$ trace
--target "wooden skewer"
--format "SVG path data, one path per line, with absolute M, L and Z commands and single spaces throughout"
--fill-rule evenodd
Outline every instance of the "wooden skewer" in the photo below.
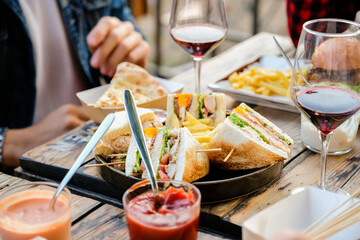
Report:
M 331 228 L 335 227 L 336 225 L 340 223 L 344 223 L 347 220 L 353 216 L 359 211 L 360 211 L 360 205 L 356 208 L 355 206 L 360 203 L 358 202 L 355 203 L 351 205 L 347 208 L 339 213 L 331 219 L 326 222 L 313 230 L 308 234 L 311 236 L 321 235 L 325 232 Z
M 331 229 L 330 229 L 322 234 L 321 234 L 317 236 L 316 235 L 316 239 L 325 239 L 342 230 L 350 226 L 359 221 L 360 221 L 360 216 L 355 217 L 355 216 L 350 220 L 341 224 L 338 224 L 340 225 L 335 227 Z
M 350 201 L 352 199 L 353 199 L 360 194 L 360 190 L 359 190 L 353 194 L 346 200 L 341 204 L 329 212 L 321 218 L 315 222 L 303 231 L 304 234 L 306 234 L 310 232 L 313 228 L 323 221 L 333 213 L 340 208 Z
M 118 161 L 116 162 L 104 163 L 98 164 L 94 164 L 86 165 L 83 167 L 90 167 L 105 166 L 114 165 L 122 163 L 126 163 L 123 161 Z
M 360 220 L 360 202 L 358 201 L 349 206 L 349 207 L 342 211 L 330 220 L 325 223 L 307 234 L 307 236 L 316 239 L 324 239 L 338 232 L 355 223 Z
M 222 149 L 220 148 L 215 148 L 213 149 L 200 149 L 195 151 L 198 152 L 205 152 L 218 151 L 222 151 Z
M 230 157 L 235 149 L 232 149 L 223 161 L 226 162 Z
M 127 156 L 126 152 L 125 154 L 119 154 L 121 153 L 117 154 L 109 154 L 108 157 L 123 157 Z

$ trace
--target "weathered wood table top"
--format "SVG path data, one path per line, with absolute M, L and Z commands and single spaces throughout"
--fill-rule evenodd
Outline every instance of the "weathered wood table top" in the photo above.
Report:
M 293 189 L 300 187 L 317 183 L 320 175 L 320 155 L 307 150 L 302 144 L 300 138 L 300 114 L 258 106 L 256 110 L 272 121 L 292 137 L 295 141 L 290 159 L 286 162 L 279 178 L 275 180 L 268 185 L 251 194 L 226 202 L 207 204 L 202 206 L 202 211 L 218 216 L 223 220 L 241 226 L 243 221 L 267 207 L 288 196 Z M 30 173 L 26 167 L 16 169 L 16 174 L 21 177 L 33 179 L 53 179 L 58 181 L 72 165 L 78 155 L 85 145 L 84 138 L 89 134 L 88 129 L 95 124 L 89 121 L 89 123 L 32 150 L 24 154 L 24 158 L 31 159 L 39 163 Z M 206 85 L 221 79 L 245 64 L 249 63 L 263 55 L 278 55 L 279 52 L 273 42 L 271 33 L 261 33 L 249 39 L 236 45 L 227 51 L 204 62 L 202 68 L 202 89 L 206 91 Z M 341 188 L 350 193 L 355 192 L 360 186 L 360 138 L 358 134 L 353 150 L 346 154 L 339 156 L 329 156 L 327 166 L 327 184 Z M 97 168 L 87 168 L 81 167 L 80 173 L 92 178 L 85 178 L 91 188 L 85 189 L 75 188 L 84 181 L 81 177 L 71 183 L 75 191 L 98 200 L 103 201 L 117 205 L 121 196 L 98 195 L 99 191 L 112 192 L 112 186 L 100 177 Z M 115 215 L 122 215 L 122 210 L 117 208 L 112 212 L 109 205 L 102 205 L 97 209 L 102 211 L 95 211 L 87 216 L 88 221 L 84 220 L 74 225 L 73 233 L 77 236 L 81 228 L 87 229 L 98 216 L 102 216 L 93 227 L 98 229 L 105 228 L 111 229 L 116 227 L 115 222 L 104 225 L 100 221 L 117 221 Z M 193 68 L 175 77 L 170 80 L 185 83 L 184 92 L 193 91 Z M 279 42 L 287 52 L 295 50 L 289 38 L 278 36 Z M 239 104 L 227 97 L 229 109 Z M 58 167 L 58 173 L 47 172 L 49 166 Z M 93 156 L 89 156 L 88 160 L 84 164 L 90 161 Z M 101 184 L 95 184 L 101 179 Z

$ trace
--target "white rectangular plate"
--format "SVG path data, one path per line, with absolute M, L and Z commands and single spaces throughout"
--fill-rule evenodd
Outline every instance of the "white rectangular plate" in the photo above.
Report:
M 225 93 L 235 99 L 235 100 L 263 106 L 294 112 L 299 112 L 298 110 L 290 98 L 281 96 L 267 96 L 261 95 L 239 90 L 232 89 L 232 88 L 228 80 L 224 79 L 208 85 L 208 86 L 212 91 Z M 255 67 L 259 68 L 264 67 L 274 70 L 279 70 L 283 71 L 291 68 L 283 57 L 273 56 L 263 56 L 258 61 L 254 63 L 249 65 L 248 68 Z

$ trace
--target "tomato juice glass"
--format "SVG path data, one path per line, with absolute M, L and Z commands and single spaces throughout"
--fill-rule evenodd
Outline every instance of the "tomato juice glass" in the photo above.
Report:
M 71 236 L 70 191 L 65 188 L 58 197 L 55 204 L 54 209 L 50 209 L 49 205 L 54 194 L 59 184 L 44 182 L 33 182 L 31 183 L 19 184 L 0 192 L 0 239 L 5 240 L 15 240 L 31 239 L 36 237 L 40 237 L 49 240 L 70 240 Z
M 186 182 L 171 180 L 158 180 L 159 191 L 157 199 L 160 199 L 161 207 L 155 209 L 154 199 L 154 195 L 149 181 L 143 181 L 135 184 L 129 189 L 125 193 L 123 197 L 123 203 L 129 231 L 130 239 L 136 240 L 141 239 L 157 240 L 166 239 L 178 240 L 183 239 L 189 240 L 197 239 L 199 220 L 201 195 L 199 190 L 193 185 Z

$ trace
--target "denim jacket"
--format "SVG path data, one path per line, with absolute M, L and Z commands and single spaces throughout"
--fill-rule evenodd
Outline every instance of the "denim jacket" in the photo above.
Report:
M 36 97 L 35 75 L 36 77 L 34 52 L 29 33 L 29 29 L 19 4 L 17 0 L 0 0 L 0 127 L 17 128 L 22 128 L 32 125 Z M 90 86 L 98 86 L 100 74 L 98 70 L 92 68 L 89 63 L 91 55 L 88 49 L 86 41 L 86 37 L 89 32 L 96 24 L 101 17 L 106 16 L 117 16 L 120 20 L 135 23 L 130 10 L 125 4 L 125 0 L 58 0 L 59 7 L 61 11 L 63 20 L 72 44 L 74 48 L 83 71 L 88 81 Z

